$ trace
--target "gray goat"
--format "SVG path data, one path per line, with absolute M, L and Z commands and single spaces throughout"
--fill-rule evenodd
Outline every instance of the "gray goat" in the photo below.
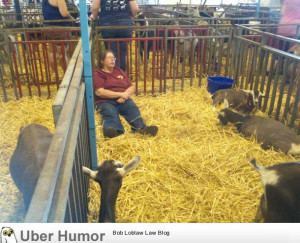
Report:
M 252 111 L 256 108 L 258 108 L 260 98 L 265 96 L 264 95 L 264 94 L 257 90 L 246 90 L 227 89 L 223 89 L 216 91 L 212 96 L 213 102 L 213 106 L 219 105 L 225 101 L 227 101 L 229 106 L 244 114 L 250 113 Z
M 26 126 L 21 129 L 18 139 L 17 145 L 15 150 L 11 158 L 10 163 L 10 172 L 13 179 L 15 183 L 18 188 L 23 194 L 25 209 L 27 211 L 29 206 L 41 171 L 43 167 L 46 156 L 51 142 L 52 136 L 49 130 L 45 127 L 41 125 L 32 123 Z
M 222 124 L 225 125 L 229 122 L 233 123 L 237 127 L 238 131 L 246 137 L 256 136 L 258 142 L 262 144 L 262 148 L 267 149 L 273 146 L 275 150 L 281 150 L 287 154 L 296 155 L 300 154 L 300 140 L 296 133 L 292 129 L 280 122 L 272 119 L 256 116 L 244 115 L 234 112 L 227 108 L 220 110 L 218 117 Z

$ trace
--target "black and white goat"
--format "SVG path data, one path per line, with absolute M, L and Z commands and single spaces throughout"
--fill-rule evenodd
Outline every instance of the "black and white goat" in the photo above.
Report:
M 213 101 L 213 106 L 220 105 L 218 104 L 224 103 L 224 101 L 228 103 L 228 107 L 231 107 L 244 114 L 250 113 L 250 112 L 259 107 L 259 103 L 261 99 L 261 98 L 265 96 L 264 94 L 257 90 L 246 90 L 226 89 L 223 89 L 216 91 L 211 97 Z
M 296 155 L 300 154 L 300 139 L 297 135 L 292 129 L 280 122 L 272 119 L 256 116 L 244 115 L 234 112 L 227 108 L 220 110 L 218 117 L 222 124 L 225 125 L 229 122 L 233 123 L 237 127 L 238 131 L 246 137 L 256 136 L 257 141 L 262 144 L 262 148 L 268 149 L 273 146 L 275 150 L 281 150 L 287 154 Z
M 119 191 L 122 185 L 122 178 L 130 171 L 136 168 L 140 161 L 140 156 L 136 156 L 124 166 L 120 161 L 109 160 L 105 160 L 103 163 L 98 166 L 97 171 L 93 171 L 86 167 L 83 167 L 83 172 L 99 184 L 101 188 L 101 202 L 99 214 L 99 223 L 108 222 L 115 222 L 115 206 L 118 194 Z
M 261 197 L 260 205 L 259 205 L 255 219 L 255 222 L 259 222 L 263 219 L 264 222 L 276 223 L 293 222 L 300 222 L 300 162 L 294 162 L 282 163 L 272 166 L 268 167 L 264 167 L 257 165 L 255 159 L 252 159 L 248 162 L 259 172 L 262 184 L 264 189 L 264 193 Z

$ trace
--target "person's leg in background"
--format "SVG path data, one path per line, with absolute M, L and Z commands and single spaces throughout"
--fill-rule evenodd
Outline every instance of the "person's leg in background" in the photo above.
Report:
M 51 72 L 54 73 L 59 70 L 57 68 L 60 64 L 60 66 L 64 72 L 66 71 L 68 64 L 68 58 L 67 54 L 68 48 L 69 45 L 64 43 L 49 43 L 48 46 L 48 60 Z M 61 33 L 50 32 L 46 34 L 47 40 L 67 40 L 68 38 L 67 33 L 59 32 Z
M 126 64 L 128 44 L 126 44 L 130 42 L 123 41 L 121 42 L 120 43 L 120 68 L 125 71 L 126 71 Z M 131 28 L 127 28 L 125 29 L 119 29 L 117 38 L 131 38 L 132 36 L 132 30 Z M 114 23 L 118 26 L 132 26 L 133 24 L 132 19 L 126 19 L 122 20 L 119 20 Z
M 105 45 L 106 49 L 110 49 L 114 52 L 116 58 L 117 58 L 116 62 L 116 66 L 119 66 L 122 70 L 126 71 L 127 46 L 127 42 L 126 41 L 122 41 L 120 42 L 110 42 L 110 48 L 109 47 L 107 41 Z M 128 28 L 124 29 L 105 29 L 101 30 L 101 34 L 103 39 L 116 38 L 131 38 L 132 36 L 132 30 L 131 28 Z M 110 25 L 117 26 L 132 26 L 133 23 L 131 19 L 126 19 L 122 20 L 117 20 L 112 23 L 107 24 L 102 22 L 102 26 L 112 26 Z

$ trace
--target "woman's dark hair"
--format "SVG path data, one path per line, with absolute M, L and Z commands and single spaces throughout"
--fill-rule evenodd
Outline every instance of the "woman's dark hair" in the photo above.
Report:
M 105 61 L 104 60 L 109 52 L 110 53 L 111 53 L 115 56 L 114 52 L 111 50 L 106 50 L 102 52 L 100 52 L 99 57 L 99 67 L 102 68 L 103 66 L 101 62 L 101 61 Z

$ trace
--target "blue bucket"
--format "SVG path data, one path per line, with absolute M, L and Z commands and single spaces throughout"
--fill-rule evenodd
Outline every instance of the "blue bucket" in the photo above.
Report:
M 208 81 L 207 87 L 208 91 L 212 94 L 218 90 L 223 89 L 233 88 L 232 87 L 234 80 L 226 77 L 216 77 L 208 76 L 207 79 L 207 83 Z

